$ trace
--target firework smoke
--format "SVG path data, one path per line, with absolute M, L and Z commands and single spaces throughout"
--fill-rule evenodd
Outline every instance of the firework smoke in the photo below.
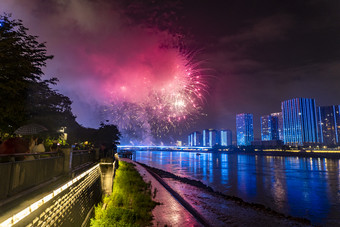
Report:
M 80 122 L 87 126 L 98 126 L 100 121 L 109 120 L 117 125 L 129 141 L 150 143 L 154 137 L 163 139 L 165 134 L 185 126 L 199 114 L 206 90 L 204 79 L 199 69 L 199 63 L 195 63 L 194 54 L 188 54 L 184 51 L 180 34 L 175 34 L 165 29 L 137 23 L 126 16 L 125 11 L 116 4 L 106 0 L 91 1 L 87 0 L 72 0 L 68 1 L 52 0 L 47 2 L 43 0 L 33 0 L 28 3 L 24 0 L 4 0 L 0 5 L 3 10 L 13 13 L 13 18 L 18 18 L 18 14 L 33 34 L 37 34 L 42 41 L 47 41 L 48 52 L 56 57 L 47 65 L 46 76 L 56 76 L 60 79 L 59 90 L 71 98 L 74 102 L 72 107 Z M 105 110 L 103 115 L 96 114 L 100 109 Z M 158 12 L 157 18 L 161 17 L 162 13 Z M 142 6 L 135 5 L 134 10 Z
M 189 54 L 185 55 L 178 52 L 176 57 L 168 58 L 166 63 L 167 65 L 166 70 L 161 73 L 167 74 L 162 76 L 160 80 L 145 73 L 142 84 L 131 83 L 118 85 L 121 89 L 113 89 L 112 94 L 111 105 L 105 109 L 105 116 L 119 127 L 124 137 L 130 140 L 125 142 L 142 143 L 156 141 L 162 141 L 166 135 L 167 137 L 174 133 L 180 133 L 182 129 L 190 125 L 200 116 L 203 102 L 207 91 L 207 87 L 202 74 L 199 67 L 199 63 L 193 63 L 193 56 Z M 134 92 L 138 86 L 142 86 L 144 90 L 140 93 Z

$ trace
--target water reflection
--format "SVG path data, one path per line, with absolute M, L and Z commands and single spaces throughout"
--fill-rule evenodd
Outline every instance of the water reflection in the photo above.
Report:
M 340 172 L 339 168 L 340 164 L 340 160 L 336 160 L 321 158 L 274 157 L 268 156 L 204 153 L 197 155 L 191 152 L 147 151 L 138 151 L 136 154 L 136 160 L 145 164 L 166 170 L 180 176 L 200 180 L 217 190 L 227 194 L 240 197 L 247 201 L 259 203 L 263 204 L 283 213 L 295 216 L 305 217 L 311 220 L 315 224 L 332 224 L 336 223 L 340 225 L 340 217 L 338 217 L 340 210 L 340 184 L 339 180 Z

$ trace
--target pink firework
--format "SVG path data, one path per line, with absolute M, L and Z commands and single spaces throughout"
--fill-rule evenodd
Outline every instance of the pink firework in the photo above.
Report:
M 147 69 L 140 79 L 122 84 L 115 84 L 115 89 L 112 90 L 112 96 L 110 110 L 111 116 L 113 123 L 117 124 L 122 131 L 136 127 L 140 129 L 140 125 L 148 125 L 148 129 L 154 137 L 161 138 L 168 133 L 174 131 L 180 131 L 181 128 L 185 128 L 201 114 L 202 106 L 204 103 L 204 98 L 207 93 L 207 86 L 205 80 L 205 76 L 200 68 L 200 63 L 193 60 L 194 54 L 183 54 L 175 49 L 166 49 L 160 51 L 167 51 L 171 53 L 165 54 L 169 58 L 165 61 L 159 60 L 158 63 L 163 63 L 162 67 L 153 65 L 153 67 L 159 67 L 163 70 Z M 138 105 L 139 119 L 138 125 L 132 125 L 129 116 L 125 116 L 130 120 L 122 120 L 122 116 L 118 116 L 122 111 L 122 102 L 124 102 L 126 109 L 126 114 L 131 114 L 130 107 Z M 130 103 L 129 108 L 125 104 Z M 160 74 L 151 73 L 156 72 Z
M 182 54 L 178 51 L 174 58 L 169 60 L 169 66 L 166 72 L 163 72 L 167 74 L 161 81 L 147 81 L 146 86 L 148 89 L 148 95 L 143 104 L 145 106 L 152 107 L 156 115 L 161 119 L 175 119 L 180 120 L 196 111 L 202 105 L 207 88 L 204 78 L 199 68 L 199 64 L 194 64 L 193 61 L 192 56 L 188 54 Z

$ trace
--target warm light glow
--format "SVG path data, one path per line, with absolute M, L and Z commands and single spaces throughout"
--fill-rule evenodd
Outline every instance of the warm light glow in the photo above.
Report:
M 21 211 L 4 221 L 5 222 L 0 223 L 0 227 L 5 227 L 14 225 L 30 214 L 36 210 L 41 206 L 49 201 L 57 195 L 63 191 L 67 189 L 72 185 L 93 171 L 97 168 L 99 168 L 99 164 L 98 164 L 86 171 L 74 179 L 70 181 L 54 191 L 43 198 L 37 201 Z

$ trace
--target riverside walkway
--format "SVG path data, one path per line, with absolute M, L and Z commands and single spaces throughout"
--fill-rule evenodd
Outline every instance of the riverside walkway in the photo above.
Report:
M 11 161 L 0 163 L 1 176 L 0 181 L 0 188 L 2 197 L 0 199 L 0 226 L 87 226 L 94 206 L 101 201 L 103 182 L 105 182 L 103 170 L 109 169 L 105 166 L 111 163 L 103 163 L 99 162 L 99 153 L 95 151 L 74 151 L 67 149 L 61 153 L 51 154 L 45 153 L 38 158 L 33 160 L 16 161 L 13 158 Z M 111 160 L 112 169 L 114 165 Z
M 60 156 L 27 161 L 1 163 L 0 167 L 11 172 L 11 178 L 16 178 L 8 180 L 8 184 L 6 189 L 8 196 L 0 200 L 0 226 L 67 226 L 89 226 L 90 219 L 93 215 L 94 206 L 100 202 L 103 194 L 109 194 L 112 190 L 112 182 L 114 175 L 116 165 L 108 160 L 98 160 L 98 155 L 86 151 L 82 152 L 78 152 L 67 151 L 64 155 Z M 155 207 L 153 211 L 153 226 L 204 226 L 194 215 L 181 205 L 165 187 L 143 167 L 137 163 L 134 163 L 138 171 L 146 182 L 151 182 L 152 190 L 154 197 L 152 199 L 161 204 Z M 32 179 L 33 175 L 38 176 L 42 170 L 46 171 L 46 179 L 29 184 L 24 178 Z M 49 166 L 53 169 L 60 168 L 59 172 L 51 172 L 51 179 L 47 179 Z M 42 169 L 34 169 L 35 172 L 29 171 L 29 167 L 38 164 L 41 166 L 46 166 Z M 51 160 L 59 164 L 51 167 Z M 134 162 L 128 159 L 120 159 L 127 162 Z M 104 183 L 110 181 L 111 183 Z

